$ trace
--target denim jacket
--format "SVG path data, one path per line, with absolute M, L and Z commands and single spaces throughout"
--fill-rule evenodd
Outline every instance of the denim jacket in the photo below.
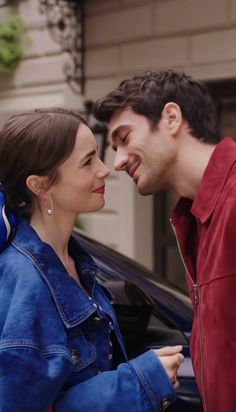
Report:
M 26 222 L 22 221 L 18 226 L 14 240 L 0 255 L 0 412 L 45 412 L 52 404 L 55 412 L 121 412 L 126 408 L 131 412 L 157 411 L 162 409 L 164 399 L 170 401 L 174 399 L 175 393 L 163 367 L 152 350 L 127 362 L 124 344 L 110 300 L 109 292 L 98 284 L 95 277 L 98 271 L 96 264 L 72 237 L 69 244 L 70 254 L 73 256 L 80 279 L 89 295 L 84 292 L 73 278 L 69 276 L 64 266 L 52 248 L 40 240 L 36 233 Z M 116 365 L 114 358 L 116 347 L 122 354 L 124 362 Z

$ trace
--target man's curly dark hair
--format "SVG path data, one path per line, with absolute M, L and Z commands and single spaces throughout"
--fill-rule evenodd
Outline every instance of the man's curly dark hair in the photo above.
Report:
M 134 77 L 123 81 L 111 92 L 104 97 L 95 102 L 94 109 L 94 114 L 97 119 L 103 122 L 109 122 L 114 113 L 126 108 L 130 108 L 136 113 L 144 116 L 148 118 L 152 127 L 158 124 L 161 117 L 162 111 L 166 103 L 170 102 L 174 102 L 179 105 L 183 117 L 187 122 L 190 132 L 194 137 L 199 138 L 212 143 L 219 141 L 220 137 L 216 117 L 215 107 L 206 86 L 201 83 L 196 81 L 191 77 L 185 73 L 172 70 L 167 70 L 158 72 L 148 71 L 135 75 Z

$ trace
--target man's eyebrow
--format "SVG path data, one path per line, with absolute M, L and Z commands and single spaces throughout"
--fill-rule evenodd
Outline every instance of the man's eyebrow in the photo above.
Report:
M 111 140 L 114 142 L 121 132 L 125 129 L 129 128 L 131 126 L 129 125 L 121 125 L 119 126 L 112 131 L 111 136 Z
M 93 150 L 89 152 L 80 160 L 83 161 L 89 157 L 95 155 L 96 154 L 96 150 Z

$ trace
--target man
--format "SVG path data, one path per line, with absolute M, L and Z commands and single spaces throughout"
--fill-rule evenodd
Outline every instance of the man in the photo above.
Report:
M 114 90 L 95 104 L 95 115 L 99 120 L 107 122 L 113 147 L 116 152 L 115 167 L 117 171 L 126 171 L 136 184 L 139 192 L 143 195 L 153 194 L 163 189 L 170 188 L 182 196 L 171 217 L 171 221 L 186 270 L 186 276 L 190 295 L 195 313 L 191 341 L 191 354 L 197 382 L 201 393 L 205 412 L 236 412 L 236 312 L 235 307 L 236 291 L 236 145 L 229 137 L 215 145 L 219 138 L 213 104 L 205 87 L 185 74 L 169 70 L 160 73 L 145 72 L 124 81 Z

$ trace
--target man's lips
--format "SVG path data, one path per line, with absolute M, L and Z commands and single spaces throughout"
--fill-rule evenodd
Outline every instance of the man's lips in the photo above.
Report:
M 128 169 L 128 173 L 130 176 L 130 177 L 134 178 L 133 177 L 135 173 L 135 172 L 139 166 L 140 164 L 140 162 L 135 162 L 135 164 L 134 164 Z
M 101 186 L 98 188 L 92 191 L 94 193 L 104 194 L 105 192 L 105 185 Z

